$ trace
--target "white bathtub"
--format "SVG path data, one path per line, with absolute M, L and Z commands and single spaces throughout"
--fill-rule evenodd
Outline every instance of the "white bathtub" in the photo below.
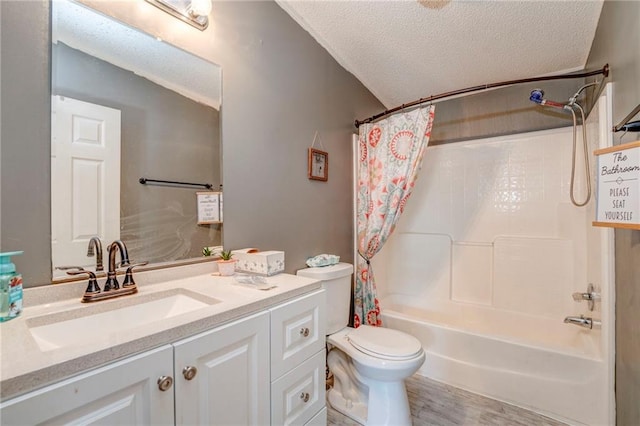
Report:
M 426 360 L 418 374 L 464 389 L 523 407 L 571 424 L 604 425 L 608 423 L 605 402 L 607 395 L 607 368 L 601 353 L 599 331 L 584 329 L 563 323 L 561 319 L 542 319 L 529 315 L 458 303 L 438 303 L 438 311 L 423 309 L 411 305 L 415 299 L 398 295 L 389 295 L 380 300 L 384 326 L 409 333 L 420 340 L 427 354 Z

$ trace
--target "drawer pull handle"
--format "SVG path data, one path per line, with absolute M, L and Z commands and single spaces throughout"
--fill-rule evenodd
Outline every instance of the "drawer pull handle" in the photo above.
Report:
M 182 373 L 185 379 L 187 380 L 191 380 L 196 376 L 197 372 L 197 368 L 193 366 L 187 366 L 183 368 Z
M 166 391 L 171 388 L 172 384 L 173 384 L 173 380 L 171 376 L 160 376 L 157 381 L 158 385 L 160 391 Z
M 310 332 L 309 328 L 305 327 L 300 329 L 300 335 L 302 335 L 304 337 L 308 337 Z
M 307 392 L 302 392 L 300 395 L 300 399 L 304 401 L 302 402 L 308 402 L 310 398 L 310 394 Z

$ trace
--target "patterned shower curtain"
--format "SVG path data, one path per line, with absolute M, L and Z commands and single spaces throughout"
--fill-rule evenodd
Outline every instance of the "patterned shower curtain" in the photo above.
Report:
M 377 326 L 381 325 L 379 304 L 376 295 L 376 287 L 370 261 L 381 248 L 393 231 L 397 222 L 412 191 L 430 137 L 435 107 L 431 105 L 403 113 L 399 113 L 375 123 L 367 123 L 360 126 L 359 139 L 359 163 L 357 193 L 357 234 L 358 254 L 354 295 L 354 327 L 366 324 Z

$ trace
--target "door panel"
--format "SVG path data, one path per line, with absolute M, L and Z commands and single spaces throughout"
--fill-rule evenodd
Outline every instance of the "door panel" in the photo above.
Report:
M 173 348 L 168 345 L 83 374 L 8 401 L 0 405 L 0 416 L 3 425 L 48 424 L 99 425 L 172 425 L 174 419 L 173 412 L 174 398 L 173 387 L 163 392 L 159 390 L 157 380 L 161 375 L 173 376 Z
M 263 312 L 179 342 L 175 344 L 176 394 L 176 423 L 180 425 L 266 425 L 270 422 L 269 371 L 269 312 Z M 197 373 L 191 380 L 187 380 L 182 372 L 185 367 L 196 367 Z
M 52 203 L 52 254 L 54 266 L 67 265 L 90 266 L 94 263 L 86 254 L 89 239 L 94 236 L 98 236 L 106 243 L 120 238 L 120 185 L 121 115 L 119 110 L 60 96 L 52 96 L 52 185 L 51 189 Z

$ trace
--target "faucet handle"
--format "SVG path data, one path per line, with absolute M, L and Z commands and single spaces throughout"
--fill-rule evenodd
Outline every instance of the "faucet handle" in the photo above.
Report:
M 588 308 L 591 312 L 594 310 L 595 302 L 600 300 L 601 298 L 599 293 L 595 291 L 595 288 L 593 284 L 589 283 L 587 289 L 587 293 L 577 292 L 573 293 L 572 296 L 573 300 L 579 302 L 584 300 L 588 302 Z
M 76 266 L 63 266 L 61 267 L 57 267 L 57 269 L 66 271 L 67 275 L 87 275 L 89 279 L 88 285 L 85 291 L 85 295 L 88 295 L 100 293 L 101 291 L 94 272 L 84 270 L 84 268 Z
M 574 292 L 572 295 L 573 300 L 576 301 L 588 300 L 592 300 L 592 295 L 589 293 Z
M 150 262 L 146 261 L 142 261 L 144 262 L 135 263 L 130 265 L 127 269 L 125 274 L 125 278 L 122 286 L 123 288 L 136 286 L 136 284 L 133 278 L 133 269 L 137 267 L 146 265 Z
M 85 271 L 86 270 L 82 267 L 78 266 L 57 266 L 56 269 L 64 271 L 66 271 L 67 274 L 72 275 L 76 275 Z

